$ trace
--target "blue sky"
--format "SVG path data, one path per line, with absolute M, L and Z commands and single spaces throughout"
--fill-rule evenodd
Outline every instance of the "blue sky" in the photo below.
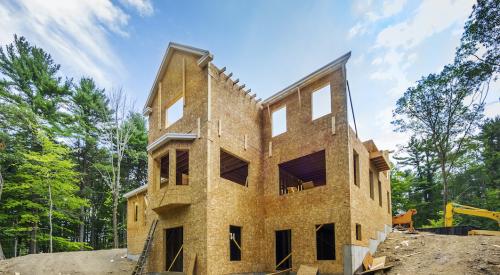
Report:
M 147 97 L 167 45 L 171 41 L 206 49 L 215 54 L 214 63 L 220 67 L 224 66 L 260 97 L 264 99 L 304 76 L 348 51 L 353 51 L 348 65 L 347 74 L 352 93 L 357 125 L 362 140 L 373 138 L 381 149 L 395 149 L 397 144 L 404 143 L 405 136 L 392 131 L 391 113 L 396 101 L 409 85 L 428 73 L 437 72 L 453 58 L 454 50 L 458 46 L 464 23 L 472 9 L 473 0 L 412 1 L 398 0 L 372 1 L 235 1 L 198 1 L 100 0 L 77 1 L 20 0 L 0 2 L 0 45 L 11 42 L 14 33 L 27 37 L 30 41 L 47 50 L 62 67 L 62 73 L 77 79 L 82 76 L 92 76 L 99 85 L 107 90 L 122 88 L 134 102 L 137 110 L 141 110 Z M 492 116 L 500 114 L 499 87 L 497 82 L 490 92 L 486 114 Z

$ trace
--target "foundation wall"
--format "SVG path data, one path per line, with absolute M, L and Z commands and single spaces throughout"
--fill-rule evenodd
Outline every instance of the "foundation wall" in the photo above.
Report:
M 343 245 L 350 242 L 350 231 L 349 192 L 347 116 L 346 102 L 345 79 L 342 69 L 338 69 L 330 74 L 300 89 L 300 102 L 298 93 L 289 96 L 270 107 L 269 111 L 264 110 L 263 119 L 263 137 L 265 149 L 263 154 L 265 223 L 265 232 L 264 245 L 266 270 L 274 270 L 276 265 L 275 252 L 275 230 L 292 229 L 292 269 L 296 272 L 301 264 L 318 265 L 320 273 L 343 273 Z M 278 164 L 290 160 L 321 150 L 325 150 L 326 164 L 326 185 L 294 193 L 279 196 L 279 175 Z M 335 223 L 335 260 L 318 261 L 316 253 L 316 237 L 315 226 L 326 223 Z M 312 121 L 311 108 L 311 93 L 330 83 L 332 113 Z M 271 118 L 272 112 L 286 104 L 287 114 L 287 132 L 271 138 Z M 332 130 L 332 116 L 335 116 L 335 134 Z M 270 141 L 272 149 L 270 154 Z
M 209 125 L 210 138 L 208 142 L 209 158 L 209 176 L 207 216 L 208 220 L 207 228 L 208 240 L 207 244 L 208 264 L 208 274 L 214 275 L 262 271 L 263 251 L 263 218 L 261 168 L 261 110 L 255 101 L 223 74 L 219 75 L 216 69 L 212 67 L 211 92 L 212 113 Z M 220 153 L 221 149 L 249 163 L 248 186 L 244 186 L 220 177 Z M 241 261 L 230 261 L 230 246 L 229 225 L 241 226 Z

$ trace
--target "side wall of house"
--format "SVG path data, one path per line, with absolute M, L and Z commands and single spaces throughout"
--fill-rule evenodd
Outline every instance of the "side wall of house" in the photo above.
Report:
M 211 118 L 208 124 L 210 136 L 208 143 L 208 164 L 209 170 L 207 214 L 208 219 L 207 232 L 209 237 L 207 241 L 208 265 L 208 274 L 214 275 L 236 273 L 263 271 L 261 263 L 263 258 L 263 223 L 262 188 L 261 173 L 262 169 L 261 158 L 261 110 L 258 104 L 237 85 L 223 73 L 219 74 L 215 67 L 211 66 L 210 74 L 211 80 Z M 248 170 L 248 186 L 244 186 L 229 180 L 220 177 L 220 149 L 249 163 Z M 230 261 L 230 246 L 229 229 L 230 225 L 241 227 L 241 261 Z
M 295 272 L 301 264 L 307 264 L 318 265 L 320 273 L 343 273 L 343 246 L 351 241 L 350 234 L 350 225 L 348 157 L 348 139 L 347 102 L 345 84 L 345 70 L 339 68 L 327 75 L 300 88 L 300 101 L 298 91 L 263 110 L 263 147 L 265 226 L 263 251 L 267 251 L 264 258 L 266 265 L 266 270 L 274 270 L 276 266 L 275 230 L 291 229 L 292 249 L 292 267 Z M 278 164 L 322 150 L 325 150 L 326 166 L 326 185 L 283 195 L 279 195 L 279 173 Z M 317 260 L 316 243 L 316 225 L 334 223 L 335 229 L 335 260 Z M 332 113 L 312 121 L 312 92 L 330 84 Z M 272 137 L 272 113 L 286 104 L 287 129 L 285 133 Z
M 200 122 L 200 138 L 193 141 L 178 142 L 170 142 L 150 153 L 148 159 L 148 178 L 149 186 L 148 193 L 151 198 L 151 208 L 156 208 L 170 199 L 165 197 L 162 201 L 163 194 L 173 197 L 182 196 L 190 198 L 190 204 L 186 206 L 169 205 L 160 211 L 149 210 L 150 222 L 157 217 L 159 221 L 154 238 L 154 243 L 148 261 L 148 270 L 158 272 L 166 270 L 166 250 L 165 229 L 183 226 L 183 270 L 187 270 L 192 256 L 196 253 L 197 256 L 195 274 L 207 274 L 207 257 L 206 253 L 207 235 L 206 228 L 207 218 L 206 214 L 207 158 L 207 80 L 207 68 L 200 68 L 197 64 L 198 57 L 175 51 L 161 80 L 161 96 L 156 94 L 152 103 L 152 111 L 149 121 L 149 143 L 153 142 L 165 133 L 196 133 L 198 129 L 198 118 Z M 176 159 L 175 154 L 177 149 L 189 149 L 189 185 L 176 185 L 175 180 Z M 168 106 L 180 96 L 184 96 L 183 117 L 167 128 L 165 122 L 165 113 Z M 160 188 L 160 158 L 169 153 L 169 181 L 167 186 Z
M 353 259 L 354 269 L 361 264 L 362 258 L 367 251 L 373 253 L 379 242 L 383 240 L 391 227 L 392 221 L 390 203 L 391 189 L 389 175 L 390 171 L 379 172 L 369 159 L 369 152 L 363 143 L 357 138 L 355 133 L 350 128 L 349 141 L 349 162 L 351 198 L 351 242 L 358 252 L 358 256 L 353 255 Z M 359 157 L 359 186 L 354 183 L 353 153 L 355 150 Z M 373 199 L 370 195 L 370 186 L 369 171 L 373 172 Z M 361 225 L 361 240 L 356 240 L 356 224 Z M 379 202 L 379 195 L 378 180 L 381 184 L 381 195 L 382 203 Z M 388 199 L 387 192 L 389 192 L 389 201 Z
M 148 209 L 146 208 L 145 197 L 146 192 L 141 192 L 127 199 L 127 254 L 132 258 L 138 257 L 141 254 L 149 227 L 149 223 L 147 218 L 148 212 L 147 214 Z M 137 207 L 137 221 L 136 218 L 136 205 Z

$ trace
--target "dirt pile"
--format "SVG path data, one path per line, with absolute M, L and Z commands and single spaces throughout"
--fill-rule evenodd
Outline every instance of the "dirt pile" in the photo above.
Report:
M 111 250 L 85 251 L 79 252 L 68 252 L 48 254 L 36 254 L 19 257 L 6 260 L 0 262 L 0 274 L 6 274 L 13 275 L 17 273 L 20 275 L 53 275 L 51 274 L 60 275 L 72 274 L 89 275 L 120 274 L 127 275 L 131 274 L 136 262 L 126 259 L 126 249 L 113 249 Z
M 486 236 L 456 236 L 440 235 L 422 232 L 418 234 L 407 234 L 399 232 L 390 233 L 386 241 L 380 245 L 375 256 L 387 256 L 387 263 L 395 266 L 386 273 L 389 274 L 399 274 L 403 275 L 412 274 L 500 274 L 500 237 Z

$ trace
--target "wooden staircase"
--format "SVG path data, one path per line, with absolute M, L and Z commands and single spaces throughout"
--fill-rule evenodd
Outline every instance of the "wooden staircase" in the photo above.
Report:
M 145 241 L 144 247 L 142 252 L 133 271 L 132 275 L 140 275 L 142 274 L 151 245 L 156 228 L 158 221 L 156 218 L 152 223 L 149 230 L 147 237 Z

